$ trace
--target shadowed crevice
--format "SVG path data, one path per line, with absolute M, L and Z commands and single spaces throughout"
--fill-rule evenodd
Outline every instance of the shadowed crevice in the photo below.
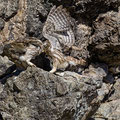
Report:
M 3 85 L 4 84 L 6 83 L 8 78 L 13 76 L 17 76 L 24 70 L 21 70 L 17 69 L 16 65 L 15 64 L 13 65 L 6 70 L 5 74 L 1 75 L 0 77 L 0 81 Z
M 3 118 L 0 112 L 0 120 L 3 120 Z
M 51 61 L 47 58 L 45 53 L 44 53 L 40 54 L 40 55 L 35 57 L 35 59 L 32 59 L 31 62 L 33 63 L 38 67 L 46 71 L 50 71 L 51 69 L 50 62 Z

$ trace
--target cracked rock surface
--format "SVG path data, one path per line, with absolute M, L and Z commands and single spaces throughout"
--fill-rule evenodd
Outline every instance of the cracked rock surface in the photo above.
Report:
M 120 52 L 120 1 L 118 0 L 59 0 L 0 0 L 0 120 L 120 120 Z M 57 6 L 62 5 L 69 11 L 71 16 L 76 23 L 74 31 L 75 33 L 76 41 L 75 45 L 81 48 L 81 52 L 76 52 L 71 50 L 68 54 L 72 55 L 73 57 L 80 58 L 82 57 L 87 60 L 88 65 L 84 68 L 76 67 L 71 67 L 67 69 L 63 72 L 56 72 L 56 74 L 52 74 L 48 72 L 51 68 L 48 59 L 43 55 L 37 56 L 32 62 L 36 64 L 37 67 L 29 67 L 23 71 L 17 68 L 15 64 L 11 61 L 10 61 L 8 57 L 3 54 L 4 45 L 4 41 L 11 41 L 19 39 L 23 39 L 27 37 L 35 37 L 43 42 L 45 39 L 42 34 L 42 29 L 48 14 L 50 10 L 53 5 Z
M 97 90 L 98 88 L 99 90 L 102 85 L 102 75 L 100 79 L 92 77 L 94 78 L 89 78 L 85 76 L 83 77 L 76 73 L 72 73 L 70 76 L 71 72 L 65 72 L 63 77 L 57 76 L 53 74 L 51 74 L 40 69 L 38 68 L 30 67 L 25 71 L 23 72 L 17 77 L 14 76 L 8 79 L 4 87 L 1 92 L 0 99 L 1 99 L 0 106 L 1 115 L 2 115 L 4 119 L 14 119 L 19 118 L 19 120 L 26 119 L 34 119 L 32 120 L 39 119 L 39 120 L 43 119 L 47 120 L 48 119 L 52 119 L 54 120 L 59 119 L 63 120 L 70 119 L 82 119 L 82 117 L 88 118 L 88 113 L 92 112 L 91 109 L 93 110 L 99 105 L 99 97 L 97 101 L 96 99 L 98 96 Z M 94 102 L 98 103 L 96 106 L 93 106 Z M 90 111 L 89 107 L 91 107 Z M 13 116 L 11 115 L 14 114 Z

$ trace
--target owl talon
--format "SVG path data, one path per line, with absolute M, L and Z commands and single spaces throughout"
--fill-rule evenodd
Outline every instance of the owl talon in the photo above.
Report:
M 27 64 L 32 67 L 36 67 L 36 65 L 29 61 L 27 61 Z

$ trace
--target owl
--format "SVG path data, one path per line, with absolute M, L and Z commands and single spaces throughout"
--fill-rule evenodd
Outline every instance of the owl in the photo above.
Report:
M 79 59 L 79 60 L 71 56 L 66 56 L 60 51 L 56 49 L 52 49 L 52 46 L 50 42 L 48 41 L 50 40 L 48 40 L 44 42 L 43 45 L 43 52 L 46 53 L 53 63 L 53 66 L 51 71 L 50 72 L 50 73 L 54 73 L 58 70 L 56 69 L 64 69 L 68 67 L 70 65 L 76 66 L 77 65 L 85 65 L 86 63 L 87 62 L 83 59 Z
M 43 32 L 42 32 L 44 37 L 49 40 L 52 45 L 53 48 L 61 50 L 63 46 L 65 46 L 69 47 L 69 48 L 73 46 L 75 42 L 75 37 L 72 29 L 72 25 L 73 23 L 66 9 L 63 9 L 62 5 L 56 8 L 56 6 L 53 6 L 48 15 L 47 19 L 43 28 Z
M 18 68 L 26 69 L 29 66 L 36 66 L 31 62 L 31 58 L 32 59 L 41 53 L 42 53 L 42 50 L 43 46 L 42 48 L 43 43 L 39 40 L 35 38 L 31 37 L 32 38 L 19 39 L 15 41 L 9 42 L 4 43 L 3 55 L 9 56 L 8 57 L 9 59 L 15 63 Z
M 44 43 L 45 53 L 49 56 L 50 56 L 53 62 L 53 67 L 51 71 L 49 72 L 53 73 L 56 72 L 57 69 L 61 68 L 65 68 L 70 64 L 75 66 L 78 65 L 85 65 L 86 61 L 82 59 L 78 60 L 79 59 L 74 58 L 71 56 L 66 56 L 64 55 L 64 51 L 69 50 L 71 48 L 75 50 L 79 50 L 80 51 L 81 49 L 75 46 L 74 47 L 75 39 L 74 33 L 72 27 L 73 23 L 71 18 L 66 9 L 63 9 L 62 5 L 56 8 L 56 6 L 53 6 L 49 13 L 42 32 L 44 37 L 47 39 L 46 43 Z

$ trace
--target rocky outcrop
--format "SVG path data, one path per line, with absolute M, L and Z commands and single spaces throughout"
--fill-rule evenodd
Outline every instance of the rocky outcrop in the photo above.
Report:
M 111 95 L 113 96 L 111 96 L 109 97 L 108 102 L 102 104 L 98 110 L 95 114 L 94 120 L 95 119 L 96 120 L 100 120 L 98 119 L 103 120 L 107 119 L 114 120 L 119 120 L 120 118 L 120 95 L 119 90 L 120 80 L 118 79 L 117 79 L 115 84 L 114 85 L 114 86 L 111 92 L 115 93 Z
M 19 7 L 19 3 L 18 5 L 19 0 L 6 1 L 0 0 L 0 4 L 1 2 L 0 7 L 0 17 L 3 19 L 7 20 L 11 18 L 15 15 L 15 12 L 16 14 Z
M 68 120 L 113 120 L 120 120 L 120 101 L 119 86 L 120 82 L 119 78 L 120 68 L 120 48 L 120 1 L 116 0 L 57 0 L 49 0 L 45 1 L 41 0 L 0 0 L 0 53 L 4 56 L 0 56 L 0 120 Z M 76 39 L 75 45 L 80 47 L 82 49 L 80 52 L 71 50 L 68 54 L 72 55 L 73 57 L 80 58 L 82 57 L 87 60 L 88 65 L 84 68 L 79 67 L 73 68 L 68 68 L 67 71 L 62 72 L 58 72 L 55 74 L 51 74 L 47 71 L 51 70 L 49 61 L 44 54 L 38 56 L 32 61 L 38 67 L 28 67 L 26 71 L 21 71 L 17 69 L 15 64 L 8 59 L 7 57 L 2 54 L 3 53 L 4 41 L 11 41 L 19 39 L 23 39 L 26 37 L 35 37 L 43 42 L 45 39 L 42 35 L 42 29 L 45 21 L 50 10 L 53 5 L 63 5 L 69 12 L 75 22 L 74 30 Z
M 120 42 L 119 38 L 119 34 L 118 30 L 120 26 L 118 17 L 119 13 L 117 12 L 110 11 L 112 12 L 108 12 L 104 14 L 99 15 L 94 24 L 95 31 L 91 38 L 92 44 L 90 49 L 92 49 L 91 52 L 93 53 L 91 53 L 94 59 L 97 59 L 108 64 L 110 66 L 118 65 L 120 64 L 119 61 L 120 60 L 119 56 L 120 52 L 119 48 L 120 46 L 119 47 Z M 97 54 L 96 52 L 97 50 Z
M 0 56 L 0 76 L 1 76 L 7 72 L 5 71 L 13 65 L 13 61 L 12 63 L 7 57 L 4 57 Z
M 8 79 L 5 85 L 1 91 L 0 96 L 1 101 L 0 104 L 0 112 L 4 120 L 5 119 L 17 119 L 22 120 L 31 119 L 35 120 L 36 119 L 42 120 L 40 119 L 48 120 L 46 119 L 55 120 L 59 119 L 62 120 L 69 120 L 76 119 L 76 120 L 85 118 L 85 119 L 89 118 L 89 114 L 94 114 L 92 112 L 97 109 L 101 100 L 99 97 L 103 97 L 106 93 L 105 92 L 103 96 L 97 93 L 100 92 L 100 89 L 102 85 L 102 81 L 104 74 L 102 74 L 98 77 L 92 76 L 94 77 L 89 77 L 85 75 L 83 76 L 73 72 L 68 72 L 66 71 L 62 77 L 46 72 L 38 68 L 33 67 L 29 67 L 26 71 L 22 72 L 18 77 L 12 77 Z
M 120 116 L 120 99 L 118 100 L 112 101 L 107 103 L 103 103 L 96 113 L 95 116 L 95 120 L 103 120 L 107 119 L 112 120 L 119 120 Z
M 111 95 L 108 100 L 110 101 L 117 100 L 118 99 L 119 101 L 120 97 L 120 91 L 119 93 L 120 89 L 120 86 L 119 88 L 120 83 L 120 79 L 119 78 L 115 80 L 117 81 L 115 82 L 112 92 L 115 93 Z

